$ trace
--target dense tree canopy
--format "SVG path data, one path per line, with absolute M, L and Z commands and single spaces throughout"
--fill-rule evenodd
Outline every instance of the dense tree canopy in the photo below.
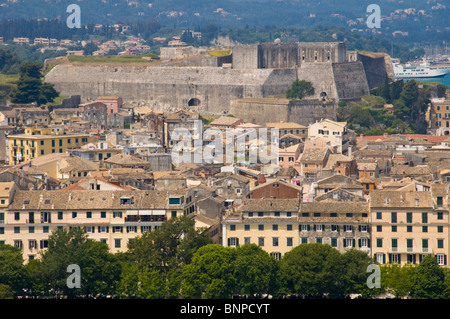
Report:
M 18 103 L 23 104 L 35 102 L 39 105 L 55 101 L 53 100 L 59 96 L 58 92 L 54 89 L 52 84 L 47 83 L 43 83 L 42 79 L 41 66 L 39 63 L 31 62 L 24 62 L 20 68 L 20 77 L 17 85 L 17 89 L 11 94 L 11 101 L 14 103 Z

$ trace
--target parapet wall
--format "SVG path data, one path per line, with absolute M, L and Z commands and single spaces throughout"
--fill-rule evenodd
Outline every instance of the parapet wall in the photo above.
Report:
M 296 77 L 295 70 L 258 69 L 254 70 L 236 70 L 217 67 L 165 67 L 126 65 L 113 66 L 109 65 L 78 65 L 62 64 L 53 68 L 46 76 L 46 81 L 54 84 L 57 91 L 64 95 L 80 95 L 83 102 L 96 99 L 100 96 L 120 95 L 125 105 L 143 105 L 151 107 L 159 111 L 174 111 L 189 106 L 189 100 L 197 99 L 201 102 L 192 108 L 193 110 L 209 113 L 219 114 L 229 110 L 231 99 L 250 97 L 264 97 L 270 94 L 284 94 Z
M 294 122 L 306 126 L 322 119 L 327 118 L 332 120 L 336 120 L 337 104 L 335 100 L 330 100 L 322 101 L 313 99 L 301 100 L 290 100 L 282 98 L 269 98 L 256 98 L 236 99 L 231 102 L 230 113 L 236 117 L 244 119 L 244 121 L 264 126 L 268 122 Z

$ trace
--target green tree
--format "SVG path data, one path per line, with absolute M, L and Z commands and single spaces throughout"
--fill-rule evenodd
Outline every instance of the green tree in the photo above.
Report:
M 53 87 L 53 85 L 48 83 L 42 83 L 41 64 L 33 62 L 24 62 L 20 68 L 20 75 L 17 87 L 11 94 L 11 101 L 14 103 L 19 103 L 23 104 L 35 102 L 39 105 L 54 101 L 55 98 L 59 95 Z
M 131 242 L 128 247 L 129 249 L 130 259 L 143 269 L 149 267 L 159 268 L 163 272 L 168 272 L 173 269 L 180 269 L 185 265 L 189 263 L 196 250 L 202 246 L 212 242 L 205 228 L 196 229 L 194 220 L 185 216 L 180 217 L 172 218 L 162 223 L 161 228 L 150 232 L 146 232 Z
M 10 245 L 0 245 L 0 285 L 2 285 L 2 293 L 7 297 L 12 294 L 17 295 L 23 295 L 24 293 L 23 289 L 27 287 L 28 281 L 27 273 L 24 266 L 24 262 L 21 250 Z
M 342 284 L 344 280 L 343 276 L 342 261 L 342 257 L 338 250 L 328 245 L 314 243 L 309 244 L 303 244 L 296 247 L 291 250 L 284 255 L 280 262 L 280 273 L 283 278 L 283 282 L 286 287 L 285 294 L 293 294 L 305 297 L 322 298 L 327 294 L 342 297 L 346 288 Z
M 445 291 L 445 275 L 443 269 L 440 268 L 435 257 L 431 255 L 427 255 L 427 256 L 423 258 L 419 265 L 416 266 L 411 276 L 411 290 L 410 297 L 414 299 L 441 299 L 446 297 L 443 292 Z
M 304 97 L 314 95 L 315 91 L 314 87 L 313 87 L 312 83 L 304 80 L 300 80 L 296 79 L 293 83 L 291 87 L 286 92 L 286 98 L 289 99 L 303 99 Z
M 236 249 L 216 244 L 210 244 L 199 248 L 194 255 L 190 264 L 186 265 L 183 272 L 182 296 L 186 298 L 201 298 L 210 299 L 219 298 L 223 299 L 231 297 L 236 286 L 236 279 L 234 276 L 234 261 L 236 257 Z
M 396 263 L 386 264 L 381 267 L 381 274 L 382 285 L 385 289 L 386 292 L 393 294 L 396 298 L 400 298 L 407 297 L 411 290 L 412 286 L 411 277 L 414 270 L 414 266 L 408 265 L 402 266 Z
M 48 249 L 43 252 L 41 261 L 34 273 L 39 278 L 40 282 L 45 283 L 43 289 L 45 295 L 64 295 L 70 298 L 79 297 L 86 297 L 86 298 L 109 295 L 115 293 L 115 283 L 119 280 L 121 268 L 119 263 L 115 256 L 109 252 L 109 248 L 107 244 L 89 239 L 85 231 L 79 228 L 73 228 L 69 229 L 59 229 L 55 231 L 49 236 L 48 243 Z M 71 275 L 67 271 L 67 267 L 72 264 L 79 265 L 81 273 L 81 288 L 70 288 L 67 284 L 67 278 Z
M 278 273 L 276 260 L 260 247 L 255 244 L 251 244 L 247 245 L 243 245 L 236 248 L 236 258 L 234 262 L 234 275 L 236 279 L 236 292 L 241 295 L 253 296 L 258 295 L 259 297 L 263 294 L 273 293 L 275 288 L 276 276 Z
M 367 288 L 367 267 L 373 263 L 372 260 L 366 252 L 355 249 L 351 249 L 342 254 L 341 263 L 343 272 L 343 276 L 341 293 L 341 297 L 344 297 L 350 294 L 361 294 L 365 297 L 371 296 L 374 290 Z

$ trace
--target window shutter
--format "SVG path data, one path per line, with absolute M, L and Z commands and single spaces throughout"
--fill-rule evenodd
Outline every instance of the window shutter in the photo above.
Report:
M 346 247 L 346 240 L 344 237 L 343 242 L 343 247 Z
M 359 237 L 358 242 L 358 247 L 361 248 L 361 240 Z
M 401 254 L 398 254 L 398 263 L 401 264 Z
M 444 255 L 444 265 L 447 265 L 447 257 L 448 256 Z
M 322 225 L 322 231 L 325 231 L 325 225 Z
M 383 254 L 383 264 L 387 263 L 386 262 L 385 254 Z
M 358 228 L 359 232 L 361 232 L 361 225 L 359 225 Z
M 109 226 L 106 226 L 106 232 L 109 233 Z
M 228 246 L 230 246 L 230 238 L 228 238 L 227 243 L 228 241 Z
M 101 226 L 98 226 L 98 231 L 100 234 L 101 230 Z
M 239 238 L 236 238 L 236 246 L 239 246 Z
M 416 254 L 413 254 L 413 264 L 417 263 L 416 262 Z
M 307 225 L 307 228 L 309 232 L 310 230 L 310 225 Z
M 392 256 L 393 255 L 389 254 L 389 263 L 393 262 L 392 261 Z
M 316 225 L 313 225 L 313 230 L 316 231 Z
M 355 247 L 355 242 L 356 242 L 354 238 L 352 240 L 352 247 Z

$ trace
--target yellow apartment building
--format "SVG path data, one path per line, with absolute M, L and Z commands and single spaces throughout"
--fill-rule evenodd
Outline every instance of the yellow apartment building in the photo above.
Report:
M 62 132 L 59 134 L 53 134 L 51 128 L 26 128 L 24 134 L 12 135 L 8 136 L 9 164 L 13 165 L 44 155 L 55 153 L 65 153 L 67 149 L 78 148 L 89 142 L 89 134 L 66 134 Z
M 245 244 L 256 244 L 273 256 L 278 260 L 287 252 L 299 244 L 298 227 L 298 212 L 300 203 L 300 199 L 245 199 L 236 211 L 230 213 L 225 216 L 222 222 L 222 245 L 230 247 L 234 247 Z
M 25 262 L 40 257 L 40 252 L 48 248 L 48 239 L 54 229 L 61 228 L 80 227 L 86 230 L 89 238 L 104 242 L 108 245 L 112 253 L 127 251 L 128 242 L 145 232 L 159 228 L 164 221 L 170 218 L 184 215 L 187 201 L 182 195 L 176 195 L 163 191 L 116 190 L 112 191 L 108 190 L 89 191 L 83 190 L 27 191 L 17 190 L 12 197 L 12 202 L 6 207 L 0 207 L 0 244 L 8 244 L 22 249 Z M 5 199 L 10 196 L 3 191 Z
M 324 200 L 323 201 L 303 202 L 301 206 L 298 220 L 299 226 L 298 230 L 301 244 L 306 243 L 320 243 L 330 245 L 343 253 L 349 249 L 355 249 L 363 251 L 370 255 L 371 237 L 369 219 L 369 206 L 367 202 L 363 201 L 348 202 L 344 201 Z
M 376 261 L 382 264 L 388 263 L 411 264 L 419 263 L 425 255 L 431 254 L 436 257 L 439 265 L 447 266 L 447 257 L 449 253 L 448 224 L 447 191 L 444 184 L 434 186 L 432 191 L 422 191 L 400 190 L 391 191 L 377 190 L 370 192 L 370 204 L 372 243 L 372 255 Z

